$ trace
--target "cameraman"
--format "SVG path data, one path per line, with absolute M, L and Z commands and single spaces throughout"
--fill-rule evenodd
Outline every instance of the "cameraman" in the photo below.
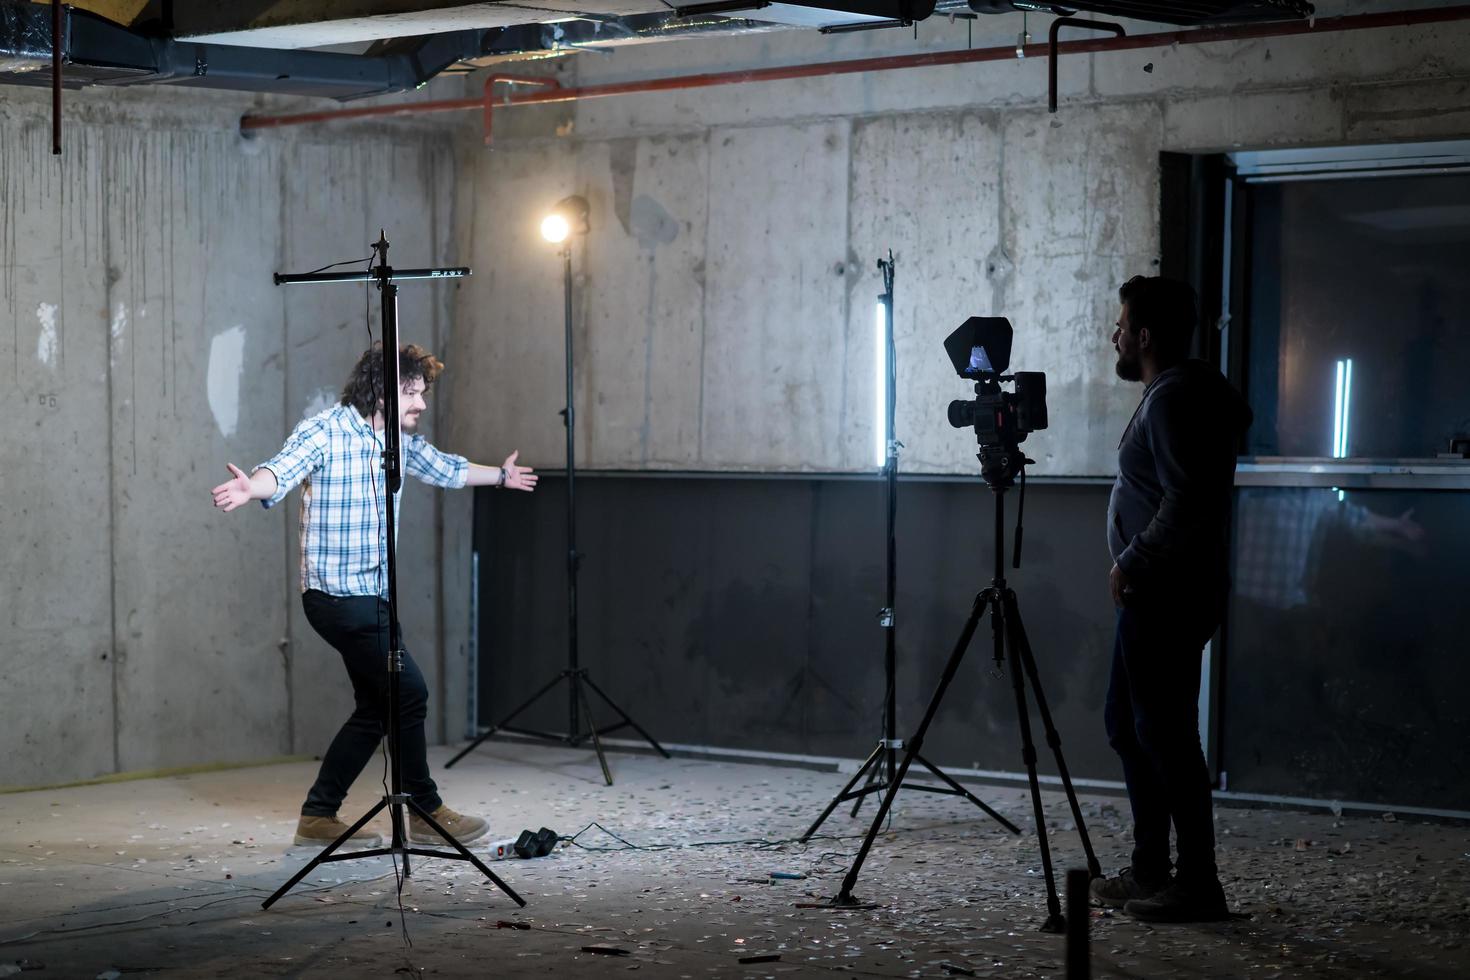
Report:
M 1092 896 L 1145 921 L 1179 922 L 1224 919 L 1230 913 L 1216 871 L 1210 779 L 1197 732 L 1202 649 L 1222 620 L 1229 583 L 1230 519 L 1237 447 L 1251 420 L 1250 408 L 1216 368 L 1187 356 L 1196 319 L 1196 296 L 1188 283 L 1138 275 L 1120 287 L 1121 312 L 1111 339 L 1117 353 L 1116 374 L 1125 381 L 1144 383 L 1143 397 L 1119 443 L 1119 470 L 1109 502 L 1107 537 L 1113 563 L 1109 587 L 1118 610 L 1110 685 L 1104 714 L 1110 743 L 1121 758 L 1134 820 L 1133 864 L 1116 877 L 1093 881 Z M 1170 878 L 1170 822 L 1174 828 L 1177 858 Z

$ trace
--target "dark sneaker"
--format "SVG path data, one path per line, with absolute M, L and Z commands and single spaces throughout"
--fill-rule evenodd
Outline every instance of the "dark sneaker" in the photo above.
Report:
M 1173 923 L 1219 921 L 1229 919 L 1230 915 L 1222 887 L 1216 878 L 1211 878 L 1197 883 L 1178 880 L 1152 897 L 1129 900 L 1124 907 L 1125 914 L 1142 921 Z
M 295 845 L 310 846 L 327 846 L 347 832 L 349 826 L 333 816 L 329 817 L 302 815 L 299 820 L 294 840 Z M 371 848 L 381 846 L 382 836 L 364 826 L 343 843 L 343 847 Z
M 485 836 L 489 829 L 487 821 L 482 818 L 460 814 L 443 805 L 430 814 L 436 823 L 463 845 Z M 409 821 L 409 839 L 411 843 L 426 844 L 441 844 L 446 842 L 423 820 L 415 814 L 411 814 Z
M 1160 878 L 1153 878 L 1137 876 L 1131 867 L 1123 869 L 1118 875 L 1111 878 L 1096 878 L 1091 881 L 1089 890 L 1092 897 L 1106 907 L 1123 908 L 1130 900 L 1151 898 L 1168 887 L 1170 880 L 1167 875 Z

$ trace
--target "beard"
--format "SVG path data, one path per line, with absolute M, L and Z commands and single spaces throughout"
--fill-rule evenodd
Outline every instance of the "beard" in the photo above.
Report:
M 1131 382 L 1140 381 L 1142 376 L 1141 365 L 1137 358 L 1131 358 L 1124 355 L 1120 351 L 1115 367 L 1115 372 L 1120 379 Z
M 418 426 L 418 414 L 412 414 L 403 416 L 400 427 L 402 431 L 412 433 L 416 431 Z

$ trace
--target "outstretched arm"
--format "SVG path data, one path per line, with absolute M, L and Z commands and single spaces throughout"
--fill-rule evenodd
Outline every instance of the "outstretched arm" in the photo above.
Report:
M 483 466 L 478 464 L 470 464 L 466 486 L 498 486 L 530 492 L 534 490 L 539 479 L 534 473 L 533 468 L 515 465 L 519 450 L 511 453 L 500 467 Z
M 217 486 L 212 489 L 214 507 L 228 512 L 252 500 L 267 500 L 276 493 L 278 486 L 275 475 L 267 468 L 258 468 L 249 476 L 230 462 L 227 466 L 233 477 L 231 480 Z

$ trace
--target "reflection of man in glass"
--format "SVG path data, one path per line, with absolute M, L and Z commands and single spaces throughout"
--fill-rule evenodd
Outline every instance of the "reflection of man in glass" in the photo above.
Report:
M 1395 518 L 1384 517 L 1353 501 L 1341 499 L 1336 489 L 1295 487 L 1241 492 L 1236 550 L 1234 598 L 1275 610 L 1289 610 L 1309 603 L 1308 590 L 1313 571 L 1313 555 L 1319 550 L 1322 536 L 1329 528 L 1339 527 L 1353 536 L 1417 551 L 1425 532 L 1414 519 L 1412 509 Z
M 1093 897 L 1147 921 L 1203 921 L 1229 916 L 1216 868 L 1209 775 L 1198 736 L 1198 699 L 1202 648 L 1220 624 L 1229 584 L 1228 562 L 1233 483 L 1237 446 L 1252 417 L 1246 403 L 1213 366 L 1187 357 L 1197 313 L 1193 289 L 1183 282 L 1137 276 L 1120 287 L 1121 313 L 1113 336 L 1119 378 L 1145 384 L 1142 399 L 1119 444 L 1119 471 L 1109 503 L 1107 537 L 1112 559 L 1110 586 L 1118 610 L 1112 670 L 1105 712 L 1109 740 L 1122 762 L 1134 820 L 1133 865 L 1114 878 L 1093 881 Z M 1171 878 L 1170 829 L 1172 824 L 1177 854 Z

